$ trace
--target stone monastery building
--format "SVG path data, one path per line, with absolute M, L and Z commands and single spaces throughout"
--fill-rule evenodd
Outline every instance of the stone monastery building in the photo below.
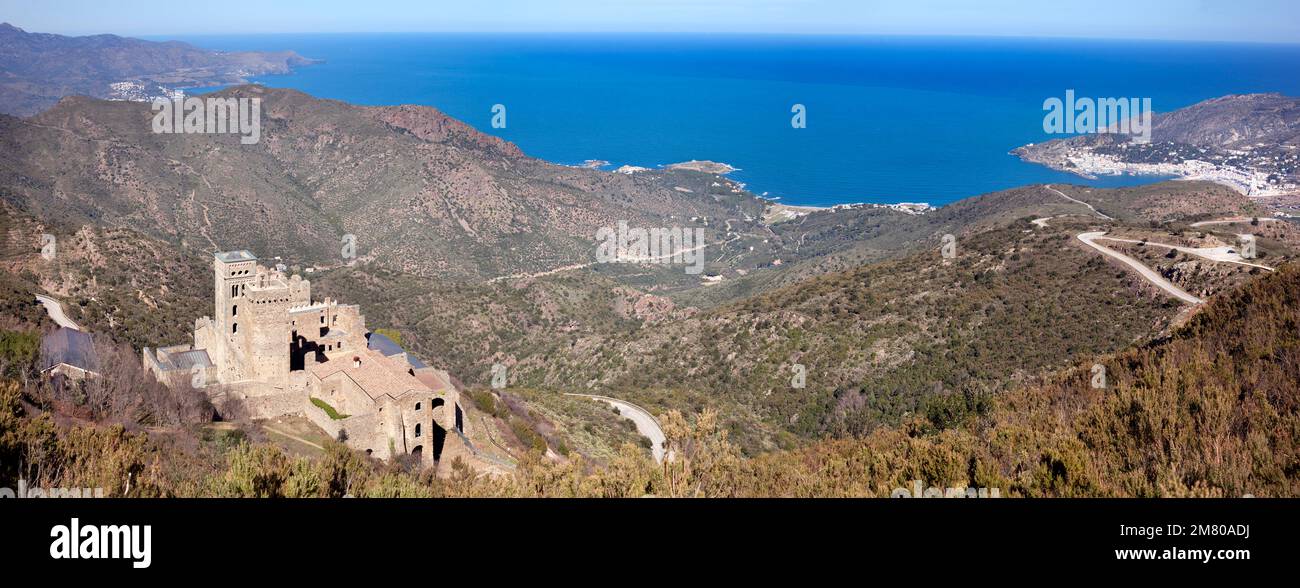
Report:
M 426 366 L 384 335 L 368 332 L 359 307 L 330 300 L 312 301 L 310 281 L 259 265 L 255 256 L 247 251 L 216 252 L 213 261 L 215 300 L 214 315 L 195 320 L 192 344 L 142 350 L 145 367 L 171 387 L 187 382 L 208 392 L 218 406 L 234 401 L 241 403 L 250 418 L 269 418 L 301 413 L 329 434 L 382 460 L 409 454 L 428 466 L 470 451 L 459 393 L 446 372 Z

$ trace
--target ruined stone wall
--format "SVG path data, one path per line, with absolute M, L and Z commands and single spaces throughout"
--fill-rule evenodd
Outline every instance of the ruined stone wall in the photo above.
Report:
M 335 303 L 331 310 L 331 329 L 341 329 L 347 333 L 348 348 L 366 347 L 365 334 L 367 330 L 364 316 L 360 311 L 360 307 L 356 305 L 343 305 Z
M 290 314 L 291 328 L 308 342 L 318 344 L 326 352 L 340 349 L 351 350 L 364 348 L 366 344 L 365 334 L 366 332 L 365 319 L 356 305 L 341 305 L 329 300 L 320 303 L 292 308 Z M 340 340 L 340 333 L 345 335 Z

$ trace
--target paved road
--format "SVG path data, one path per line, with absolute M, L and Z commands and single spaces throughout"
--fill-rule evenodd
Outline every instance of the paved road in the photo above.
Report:
M 581 396 L 605 402 L 617 408 L 620 414 L 633 422 L 638 432 L 652 441 L 652 455 L 657 462 L 662 462 L 665 456 L 664 449 L 666 438 L 657 420 L 647 411 L 640 407 L 622 400 L 604 396 L 584 394 L 568 393 L 568 395 Z
M 1200 304 L 1204 301 L 1188 293 L 1172 283 L 1156 272 L 1134 258 L 1110 249 L 1095 242 L 1095 239 L 1103 237 L 1106 233 L 1103 231 L 1080 233 L 1077 238 L 1087 245 L 1106 255 L 1110 256 L 1130 266 L 1151 283 L 1185 302 L 1192 304 Z
M 1097 237 L 1101 239 L 1129 243 L 1143 243 L 1147 245 L 1180 251 L 1212 261 L 1231 263 L 1264 269 L 1273 272 L 1274 268 L 1259 264 L 1248 262 L 1230 246 L 1197 248 L 1178 246 L 1148 241 L 1142 241 L 1109 237 Z
M 70 328 L 76 330 L 80 330 L 77 324 L 67 317 L 64 313 L 62 306 L 60 302 L 50 297 L 37 294 L 36 298 L 46 309 L 52 320 L 62 327 Z

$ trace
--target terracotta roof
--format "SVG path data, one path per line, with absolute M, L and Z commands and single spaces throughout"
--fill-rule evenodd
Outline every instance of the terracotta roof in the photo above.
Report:
M 425 391 L 432 391 L 429 387 L 407 372 L 402 366 L 405 362 L 399 359 L 387 358 L 380 353 L 368 350 L 341 350 L 325 353 L 328 361 L 310 366 L 309 371 L 318 378 L 323 380 L 341 372 L 352 380 L 374 400 L 386 394 L 395 398 L 410 390 Z M 355 359 L 360 359 L 360 367 L 356 365 Z

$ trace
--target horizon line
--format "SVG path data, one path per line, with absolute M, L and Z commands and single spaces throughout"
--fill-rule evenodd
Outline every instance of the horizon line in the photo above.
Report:
M 426 30 L 328 31 L 196 32 L 136 33 L 96 32 L 61 32 L 33 31 L 6 21 L 10 25 L 29 33 L 54 34 L 71 37 L 85 37 L 103 35 L 140 38 L 146 40 L 234 36 L 262 36 L 269 37 L 291 35 L 334 36 L 357 35 L 483 35 L 554 36 L 613 35 L 657 36 L 797 37 L 846 38 L 906 38 L 931 39 L 1077 41 L 1226 44 L 1231 45 L 1265 45 L 1300 46 L 1300 40 L 1252 40 L 1163 37 L 1108 37 L 1065 35 L 1037 35 L 976 33 L 824 32 L 807 31 L 787 32 L 761 31 L 680 31 L 654 30 L 594 30 L 584 31 L 562 30 Z

